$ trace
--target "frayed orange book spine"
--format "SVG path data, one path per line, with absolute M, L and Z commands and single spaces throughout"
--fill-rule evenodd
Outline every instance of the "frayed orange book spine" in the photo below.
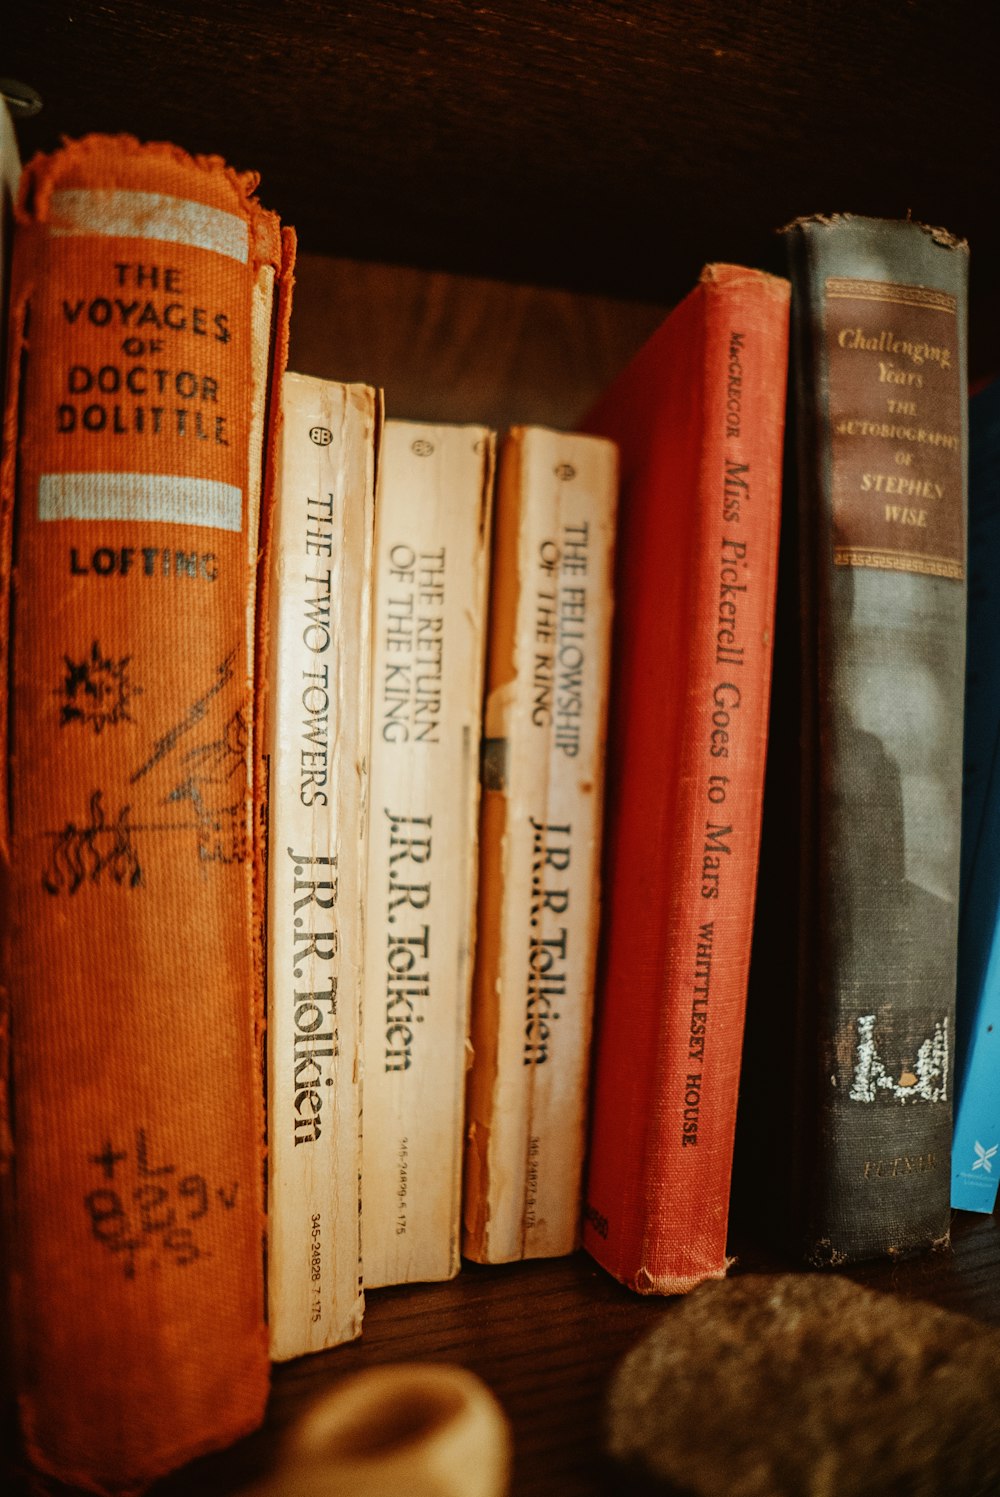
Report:
M 14 1358 L 27 1456 L 44 1472 L 96 1492 L 131 1492 L 197 1454 L 230 1442 L 259 1423 L 269 1387 L 262 1258 L 263 1101 L 260 1078 L 259 851 L 253 801 L 257 558 L 269 380 L 283 354 L 292 240 L 255 201 L 256 178 L 164 145 L 144 146 L 129 138 L 90 137 L 29 163 L 22 182 L 13 266 L 2 512 L 8 714 L 2 848 L 5 885 L 4 980 L 9 1013 L 14 1183 L 10 1227 Z

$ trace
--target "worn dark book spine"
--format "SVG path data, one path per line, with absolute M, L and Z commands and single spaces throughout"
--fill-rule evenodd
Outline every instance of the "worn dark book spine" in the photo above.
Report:
M 913 223 L 838 216 L 797 222 L 788 231 L 793 288 L 794 392 L 797 406 L 803 750 L 799 991 L 798 1220 L 810 1261 L 834 1264 L 947 1243 L 949 1224 L 949 1169 L 959 863 L 965 634 L 966 246 L 948 234 Z

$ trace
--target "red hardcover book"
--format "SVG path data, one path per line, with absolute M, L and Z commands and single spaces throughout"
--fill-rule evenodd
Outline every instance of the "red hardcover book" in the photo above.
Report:
M 608 764 L 606 911 L 584 1245 L 605 1268 L 638 1292 L 669 1294 L 726 1273 L 726 1227 L 759 840 L 771 662 L 787 364 L 789 283 L 737 266 L 713 265 L 596 405 L 584 426 L 619 443 L 622 481 Z

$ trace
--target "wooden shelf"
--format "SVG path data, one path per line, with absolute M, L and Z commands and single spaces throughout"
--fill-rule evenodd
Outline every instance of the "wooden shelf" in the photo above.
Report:
M 229 1497 L 255 1481 L 275 1464 L 284 1433 L 306 1405 L 351 1371 L 392 1361 L 445 1361 L 459 1363 L 480 1375 L 494 1391 L 513 1425 L 515 1458 L 512 1497 L 620 1497 L 624 1480 L 601 1456 L 602 1407 L 610 1372 L 627 1349 L 672 1308 L 673 1301 L 641 1298 L 621 1287 L 581 1252 L 568 1258 L 485 1268 L 467 1264 L 450 1283 L 369 1291 L 361 1341 L 276 1367 L 263 1428 L 237 1445 L 189 1465 L 153 1486 L 148 1497 Z M 851 1279 L 907 1299 L 924 1299 L 992 1325 L 1000 1325 L 1000 1224 L 995 1217 L 954 1213 L 952 1251 L 894 1263 L 867 1264 L 850 1271 Z M 751 1245 L 738 1251 L 736 1273 L 786 1271 L 793 1266 Z M 14 1497 L 27 1497 L 28 1484 L 16 1475 L 5 1488 Z
M 976 246 L 977 295 L 1000 281 L 1000 232 L 985 164 L 996 129 L 994 56 L 977 9 L 913 0 L 901 12 L 854 0 L 805 7 L 797 0 L 712 5 L 700 0 L 634 0 L 626 5 L 599 0 L 492 0 L 467 7 L 448 0 L 372 0 L 351 8 L 310 0 L 203 0 L 194 14 L 137 0 L 106 0 L 99 7 L 33 0 L 19 4 L 5 32 L 3 70 L 38 90 L 46 108 L 21 131 L 26 151 L 92 129 L 138 133 L 214 153 L 262 173 L 264 200 L 299 228 L 305 250 L 674 303 L 709 259 L 762 262 L 776 254 L 771 231 L 801 213 L 848 210 L 943 223 Z
M 569 1258 L 489 1268 L 468 1265 L 448 1284 L 370 1291 L 362 1341 L 277 1368 L 265 1428 L 231 1451 L 205 1460 L 157 1485 L 150 1497 L 197 1497 L 238 1491 L 273 1460 L 283 1431 L 305 1405 L 347 1372 L 388 1361 L 441 1360 L 458 1362 L 481 1375 L 497 1395 L 513 1424 L 515 1447 L 514 1497 L 616 1497 L 623 1489 L 621 1474 L 603 1464 L 599 1447 L 603 1400 L 611 1368 L 630 1346 L 670 1310 L 671 1301 L 639 1298 L 617 1284 L 582 1253 Z M 1000 1225 L 995 1218 L 955 1213 L 953 1251 L 903 1262 L 868 1265 L 851 1271 L 850 1278 L 904 1297 L 924 1299 L 995 1325 L 1000 1323 Z M 735 1272 L 775 1271 L 789 1266 L 764 1253 L 747 1249 Z
M 666 307 L 443 273 L 305 255 L 298 261 L 289 365 L 299 373 L 376 384 L 385 388 L 387 414 L 407 419 L 485 423 L 499 429 L 525 421 L 572 429 L 597 395 L 666 315 Z

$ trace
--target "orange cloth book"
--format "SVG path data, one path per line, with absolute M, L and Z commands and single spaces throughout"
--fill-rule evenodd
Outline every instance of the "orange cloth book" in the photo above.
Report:
M 30 163 L 22 179 L 12 277 L 10 369 L 2 492 L 7 754 L 0 843 L 6 892 L 3 975 L 9 1018 L 14 1183 L 11 1217 L 13 1346 L 21 1416 L 29 1458 L 64 1482 L 108 1493 L 135 1490 L 198 1453 L 228 1443 L 260 1421 L 269 1383 L 263 1307 L 261 1016 L 257 824 L 253 815 L 256 570 L 269 374 L 283 353 L 291 238 L 254 200 L 256 178 L 164 145 L 144 146 L 129 138 L 90 137 Z
M 606 1269 L 640 1293 L 676 1293 L 725 1274 L 729 1189 L 758 853 L 771 665 L 788 340 L 789 286 L 785 280 L 735 266 L 713 264 L 589 414 L 584 428 L 617 441 L 621 457 L 621 491 L 608 756 L 604 943 L 598 995 L 595 1090 L 583 1244 Z

